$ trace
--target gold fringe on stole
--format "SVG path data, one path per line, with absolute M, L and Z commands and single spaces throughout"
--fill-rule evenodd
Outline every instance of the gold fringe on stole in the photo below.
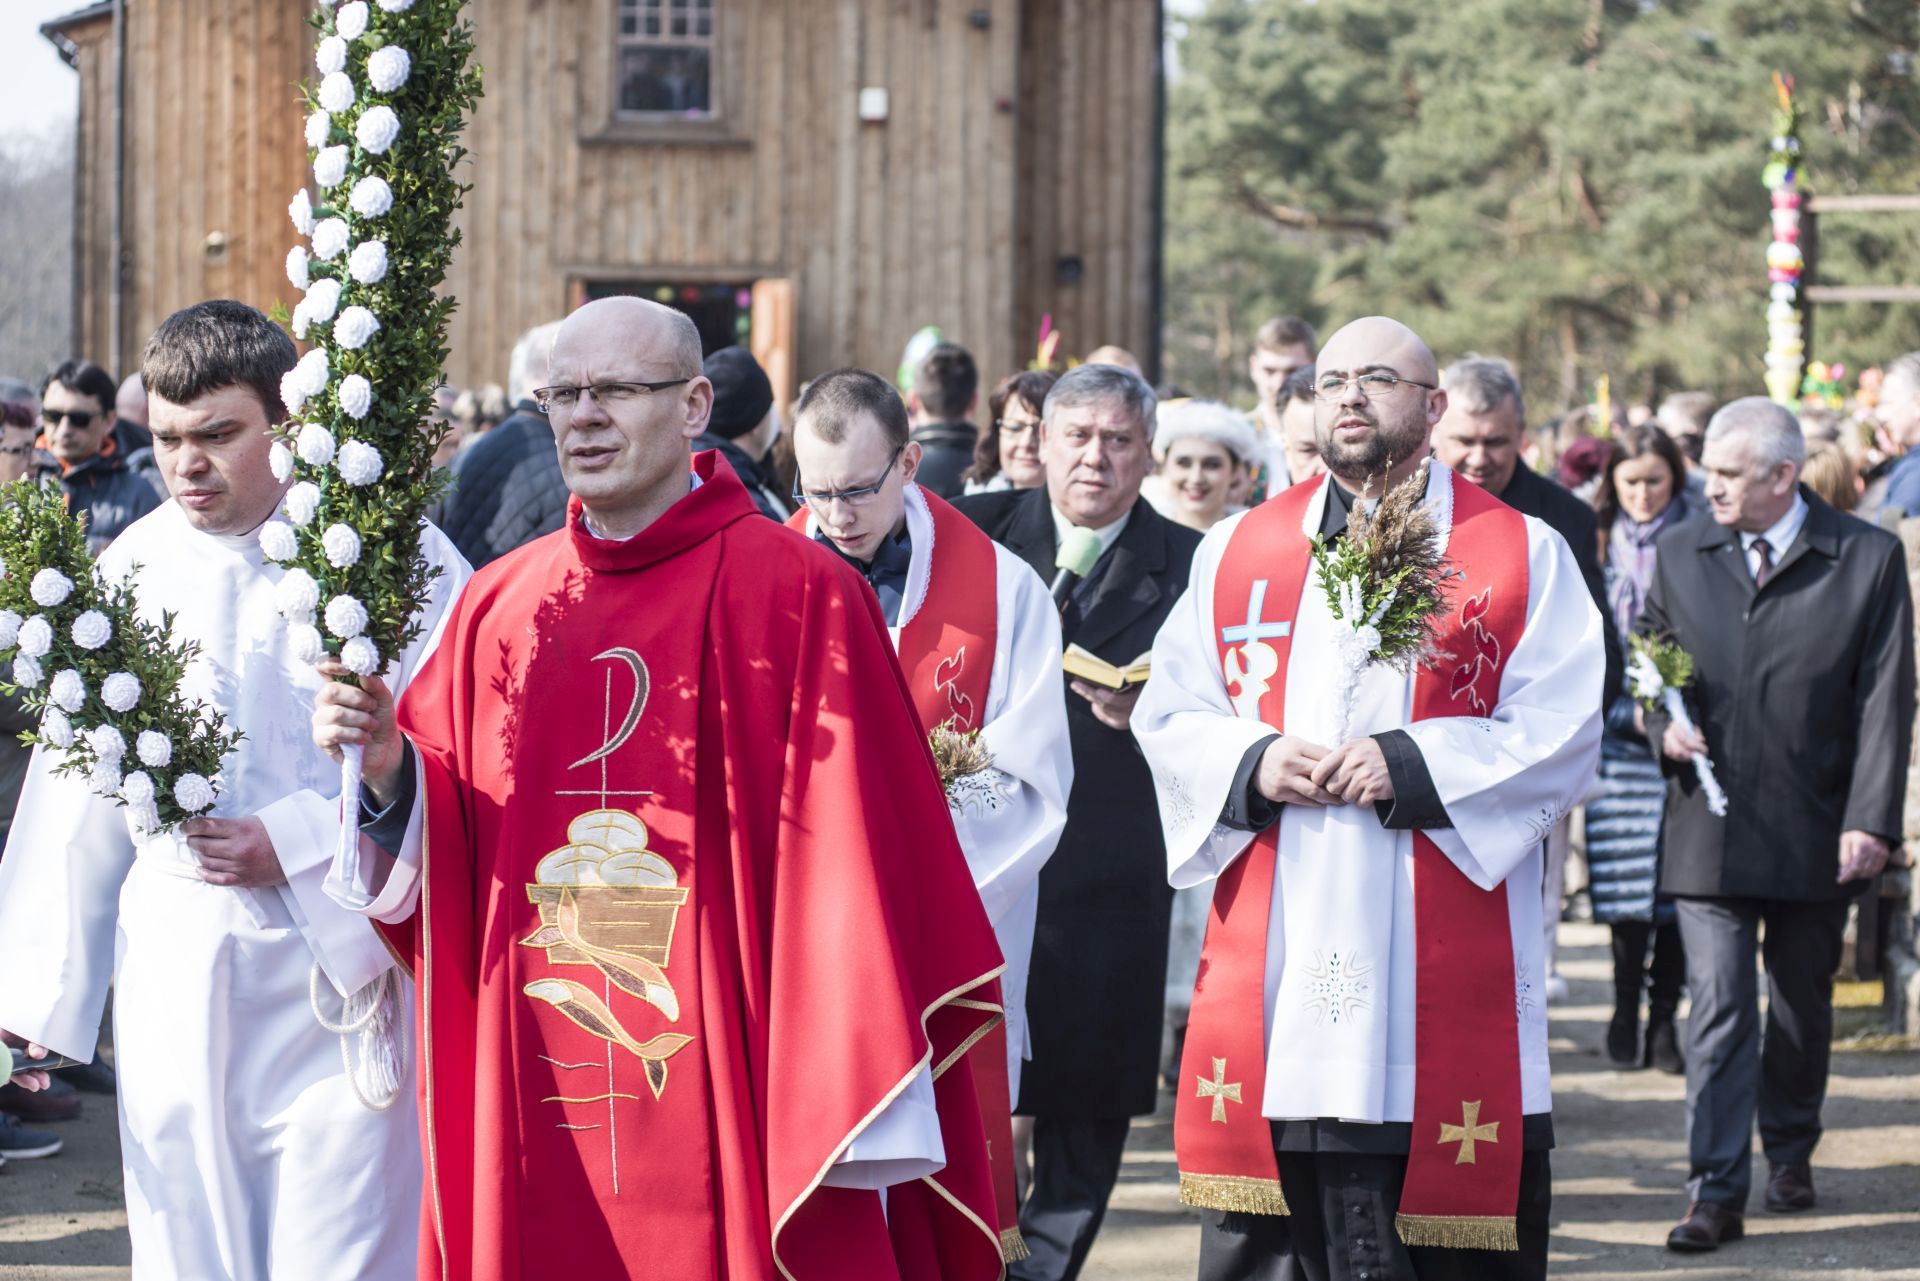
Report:
M 1014 1226 L 1002 1230 L 999 1235 L 1001 1258 L 1004 1263 L 1018 1262 L 1030 1258 L 1030 1251 L 1018 1227 Z
M 1518 1250 L 1516 1219 L 1512 1217 L 1431 1215 L 1399 1213 L 1396 1217 L 1396 1230 L 1404 1244 L 1414 1246 L 1513 1252 Z
M 1254 1214 L 1285 1216 L 1291 1213 L 1278 1180 L 1239 1176 L 1192 1174 L 1182 1171 L 1180 1175 L 1179 1200 L 1195 1207 Z

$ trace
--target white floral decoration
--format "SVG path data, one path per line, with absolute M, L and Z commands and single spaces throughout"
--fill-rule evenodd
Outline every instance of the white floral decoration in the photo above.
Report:
M 291 561 L 298 556 L 298 540 L 292 525 L 279 521 L 267 521 L 261 528 L 258 538 L 262 551 L 267 559 L 277 562 Z
M 354 486 L 370 485 L 379 480 L 384 471 L 384 461 L 375 446 L 356 440 L 349 440 L 342 445 L 337 464 L 342 479 L 348 484 Z
M 299 376 L 302 387 L 309 397 L 318 396 L 327 386 L 331 377 L 326 349 L 315 347 L 299 359 L 293 372 Z
M 305 341 L 311 325 L 310 309 L 304 298 L 296 304 L 290 317 L 290 327 L 296 340 Z M 304 404 L 305 393 L 296 376 L 290 372 L 289 375 L 283 375 L 283 401 L 287 400 L 284 392 L 287 387 L 286 378 L 296 377 L 296 381 L 293 385 L 296 390 L 298 398 Z
M 312 482 L 302 481 L 292 486 L 286 494 L 283 505 L 288 516 L 296 526 L 305 526 L 314 518 L 322 496 L 320 488 Z
M 276 605 L 283 616 L 294 617 L 305 615 L 317 607 L 319 600 L 319 587 L 311 575 L 301 568 L 294 567 L 288 569 L 275 589 Z
M 300 460 L 313 467 L 323 467 L 333 459 L 336 448 L 334 436 L 330 430 L 318 422 L 308 422 L 302 426 L 296 441 L 296 449 Z
M 329 261 L 347 250 L 350 240 L 350 232 L 345 220 L 338 217 L 329 217 L 311 227 L 311 240 L 314 257 L 322 261 Z
M 91 651 L 101 649 L 111 638 L 113 629 L 110 619 L 103 613 L 97 610 L 87 610 L 78 616 L 71 625 L 70 632 L 73 641 L 83 649 Z
M 87 745 L 99 758 L 116 762 L 124 758 L 127 748 L 125 738 L 117 727 L 103 724 L 86 730 L 84 736 Z
M 350 194 L 349 203 L 354 212 L 365 218 L 376 218 L 384 215 L 391 209 L 393 201 L 391 189 L 385 179 L 377 175 L 368 175 L 357 180 Z
M 309 195 L 306 189 L 302 188 L 291 201 L 288 210 L 291 221 L 297 233 L 301 235 L 312 235 L 316 229 Z
M 138 735 L 135 746 L 137 756 L 143 764 L 150 768 L 163 768 L 171 762 L 172 742 L 167 735 L 159 731 L 147 730 Z
M 48 566 L 35 574 L 30 584 L 30 595 L 35 602 L 45 608 L 56 608 L 69 597 L 74 587 L 73 581 L 57 569 Z
M 355 245 L 348 259 L 348 269 L 354 280 L 363 284 L 378 283 L 386 274 L 388 266 L 388 257 L 385 243 L 380 240 L 368 240 Z
M 174 784 L 174 795 L 176 802 L 189 813 L 198 813 L 210 807 L 214 800 L 213 788 L 205 776 L 190 772 L 183 774 Z
M 345 70 L 348 51 L 347 41 L 337 35 L 325 37 L 318 42 L 315 55 L 316 68 L 325 76 Z M 310 147 L 319 145 L 314 141 L 310 121 L 308 139 Z
M 53 627 L 43 615 L 34 615 L 20 627 L 17 644 L 20 653 L 36 659 L 46 656 L 52 648 L 53 638 Z
M 400 129 L 400 117 L 389 107 L 383 104 L 370 108 L 362 113 L 355 127 L 355 136 L 361 147 L 370 154 L 379 155 L 385 153 L 396 139 Z
M 269 449 L 269 464 L 271 472 L 278 482 L 284 483 L 291 477 L 294 464 L 293 454 L 283 442 L 274 441 Z M 289 413 L 297 411 L 298 405 L 288 404 Z M 283 398 L 285 397 L 287 384 L 284 377 L 282 383 Z
M 24 622 L 20 614 L 11 610 L 0 610 L 0 649 L 13 648 L 17 642 L 19 631 Z
M 328 631 L 337 637 L 348 639 L 361 635 L 364 631 L 369 620 L 365 607 L 354 596 L 342 594 L 336 596 L 327 604 L 324 616 Z
M 378 0 L 380 8 L 388 12 L 403 12 L 412 7 L 414 0 Z
M 370 16 L 367 4 L 362 0 L 352 0 L 338 8 L 336 19 L 336 29 L 339 35 L 347 40 L 356 40 L 367 31 Z
M 339 280 L 325 277 L 312 281 L 302 302 L 307 309 L 311 320 L 316 323 L 324 323 L 331 320 L 336 314 L 343 287 Z
M 380 328 L 380 323 L 373 313 L 365 307 L 356 304 L 345 308 L 334 323 L 332 331 L 335 341 L 346 350 L 357 350 L 363 347 Z
M 310 260 L 306 249 L 302 246 L 297 246 L 289 251 L 286 261 L 286 273 L 289 280 L 296 288 L 305 290 L 310 282 Z
M 370 410 L 372 399 L 372 385 L 363 375 L 351 374 L 342 379 L 336 391 L 337 400 L 342 410 L 356 420 L 363 419 Z
M 376 51 L 368 58 L 366 71 L 370 85 L 379 92 L 390 93 L 402 86 L 410 74 L 410 56 L 405 49 L 395 45 L 387 45 Z
M 106 677 L 101 688 L 101 699 L 111 711 L 122 713 L 130 711 L 138 704 L 142 693 L 142 687 L 138 678 L 127 672 L 115 672 Z
M 16 655 L 12 666 L 13 683 L 26 688 L 36 688 L 42 683 L 44 676 L 43 670 L 38 660 L 22 655 Z
M 322 545 L 329 563 L 337 568 L 348 568 L 356 564 L 360 558 L 362 550 L 361 540 L 357 532 L 348 524 L 336 523 L 327 528 L 322 536 Z
M 45 709 L 40 726 L 40 734 L 52 746 L 62 750 L 69 749 L 74 745 L 76 738 L 72 722 L 63 710 L 50 706 Z
M 152 778 L 143 771 L 136 770 L 128 774 L 123 778 L 120 789 L 120 796 L 132 807 L 143 807 L 152 803 L 156 795 L 156 790 Z
M 292 624 L 288 631 L 290 655 L 298 662 L 310 664 L 318 662 L 325 653 L 324 639 L 318 629 L 310 624 Z
M 338 114 L 351 108 L 355 100 L 355 87 L 350 77 L 343 70 L 325 74 L 319 87 L 317 96 L 320 106 L 331 113 Z
M 339 660 L 355 675 L 366 676 L 375 674 L 380 669 L 380 656 L 377 646 L 366 636 L 356 636 L 343 643 Z
M 321 188 L 330 189 L 338 185 L 344 180 L 349 160 L 349 149 L 344 145 L 335 145 L 322 148 L 314 159 L 313 168 L 316 181 Z
M 320 149 L 328 144 L 331 134 L 332 120 L 330 114 L 324 111 L 316 110 L 307 117 L 305 124 L 305 138 L 310 149 Z
M 118 791 L 123 783 L 118 760 L 108 760 L 103 758 L 95 762 L 88 771 L 89 788 L 97 794 L 110 796 Z
M 49 698 L 54 705 L 69 713 L 78 712 L 85 702 L 86 692 L 84 681 L 76 670 L 68 668 L 56 673 L 49 686 Z

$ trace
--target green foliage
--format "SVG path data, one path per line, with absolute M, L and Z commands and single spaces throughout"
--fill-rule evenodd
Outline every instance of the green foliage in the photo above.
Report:
M 1432 657 L 1437 619 L 1442 610 L 1448 566 L 1440 547 L 1440 528 L 1424 501 L 1429 472 L 1423 466 L 1386 494 L 1370 516 L 1356 499 L 1345 536 L 1332 545 L 1319 533 L 1312 540 L 1311 557 L 1332 614 L 1355 638 L 1354 657 L 1408 671 Z
M 1635 699 L 1650 711 L 1660 707 L 1665 690 L 1683 690 L 1691 685 L 1695 676 L 1694 661 L 1689 653 L 1670 638 L 1657 638 L 1641 634 L 1631 636 L 1628 679 Z
M 20 692 L 28 709 L 45 716 L 53 675 L 68 670 L 78 673 L 85 687 L 85 702 L 66 716 L 75 732 L 70 747 L 47 739 L 47 724 L 21 738 L 59 754 L 55 772 L 91 774 L 102 762 L 84 732 L 105 725 L 118 730 L 127 745 L 123 765 L 144 769 L 154 784 L 158 818 L 165 829 L 194 816 L 175 797 L 175 783 L 190 773 L 213 783 L 242 736 L 226 728 L 214 706 L 188 697 L 180 688 L 199 646 L 174 640 L 171 614 L 156 624 L 140 617 L 129 581 L 108 581 L 96 571 L 87 548 L 82 520 L 68 513 L 61 491 L 23 479 L 0 489 L 0 609 L 9 625 L 42 617 L 51 627 L 52 647 L 38 662 L 44 676 L 35 682 L 2 685 L 9 693 Z M 139 681 L 141 696 L 128 712 L 113 711 L 102 700 L 102 687 L 108 676 L 124 672 Z M 74 585 L 58 606 L 41 606 L 30 593 L 34 576 L 46 569 L 56 570 Z M 75 642 L 74 622 L 90 610 L 104 615 L 112 630 L 104 644 L 90 650 Z M 170 760 L 163 766 L 141 765 L 134 750 L 140 734 L 149 731 L 165 735 L 171 743 Z M 0 648 L 0 660 L 12 667 L 20 651 L 17 643 Z
M 1508 356 L 1519 366 L 1536 420 L 1582 402 L 1600 373 L 1611 374 L 1617 399 L 1650 400 L 1695 386 L 1727 396 L 1760 392 L 1766 341 L 1768 198 L 1759 178 L 1768 156 L 1776 69 L 1792 74 L 1805 109 L 1803 186 L 1814 194 L 1920 191 L 1920 90 L 1912 71 L 1916 10 L 1898 0 L 1606 0 L 1576 5 L 1520 0 L 1459 0 L 1441 7 L 1397 0 L 1214 0 L 1178 28 L 1178 74 L 1169 95 L 1168 377 L 1203 395 L 1242 392 L 1247 344 L 1266 316 L 1292 311 L 1327 329 L 1363 314 L 1393 314 L 1426 336 L 1444 362 L 1471 350 Z M 1920 217 L 1823 215 L 1819 231 L 1817 279 L 1853 283 L 1905 281 L 1920 250 Z M 1855 304 L 1817 309 L 1808 357 L 1859 368 L 1920 346 L 1920 309 Z

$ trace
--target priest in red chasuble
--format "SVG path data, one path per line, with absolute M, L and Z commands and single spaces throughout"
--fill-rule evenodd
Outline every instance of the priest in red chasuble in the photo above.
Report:
M 1176 1100 L 1175 1136 L 1183 1199 L 1208 1209 L 1200 1272 L 1204 1281 L 1545 1278 L 1552 1138 L 1540 928 L 1543 839 L 1592 781 L 1601 731 L 1602 625 L 1565 541 L 1427 458 L 1428 431 L 1446 408 L 1431 352 L 1406 326 L 1378 316 L 1347 325 L 1321 351 L 1315 387 L 1317 435 L 1330 476 L 1304 482 L 1211 530 L 1197 553 L 1190 586 L 1159 634 L 1133 728 L 1154 772 L 1174 886 L 1216 883 Z M 1342 655 L 1377 650 L 1368 619 L 1348 619 L 1310 554 L 1316 535 L 1337 546 L 1352 511 L 1406 481 L 1422 487 L 1446 570 L 1428 658 L 1406 670 L 1375 662 L 1342 677 Z
M 566 527 L 492 563 L 461 596 L 395 717 L 382 689 L 335 686 L 315 715 L 320 742 L 365 744 L 360 844 L 337 859 L 330 890 L 383 923 L 419 978 L 419 1067 L 427 1169 L 420 1275 L 439 1278 L 909 1279 L 1000 1277 L 995 1194 L 973 1073 L 954 1066 L 1000 1022 L 999 953 L 955 836 L 928 747 L 872 595 L 847 565 L 761 516 L 717 454 L 690 454 L 712 404 L 694 325 L 672 309 L 625 297 L 588 304 L 563 323 L 541 392 L 572 498 Z

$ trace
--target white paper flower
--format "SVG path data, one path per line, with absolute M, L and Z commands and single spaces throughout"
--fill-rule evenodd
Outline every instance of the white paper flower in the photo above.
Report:
M 319 598 L 319 586 L 305 570 L 295 567 L 287 570 L 276 588 L 276 605 L 282 615 L 291 618 L 307 614 L 318 606 Z
M 281 441 L 274 441 L 270 447 L 269 454 L 270 470 L 278 482 L 284 483 L 291 477 L 294 461 L 293 453 Z M 283 378 L 282 383 L 283 397 L 286 391 L 287 379 Z M 289 403 L 288 408 L 290 412 L 294 411 L 297 407 Z
M 44 616 L 36 615 L 30 618 L 20 627 L 17 642 L 19 652 L 28 657 L 37 659 L 43 657 L 51 650 L 53 638 L 52 626 Z
M 380 657 L 378 649 L 370 639 L 364 636 L 356 636 L 343 643 L 339 660 L 354 674 L 364 676 L 376 674 L 380 666 Z
M 141 682 L 129 672 L 115 672 L 106 677 L 101 687 L 101 699 L 111 710 L 122 713 L 132 710 L 139 702 L 142 692 Z
M 380 323 L 373 313 L 365 307 L 356 304 L 345 308 L 334 323 L 332 332 L 335 340 L 342 347 L 348 350 L 357 350 L 363 347 L 380 328 Z
M 88 780 L 90 789 L 99 795 L 111 796 L 121 788 L 122 778 L 118 760 L 99 760 L 89 769 Z
M 376 218 L 385 214 L 391 209 L 393 201 L 391 189 L 385 179 L 377 175 L 369 175 L 359 179 L 353 186 L 349 199 L 350 206 L 358 214 L 366 218 Z
M 378 0 L 380 8 L 388 12 L 403 12 L 412 7 L 414 0 Z
M 348 51 L 347 41 L 339 36 L 328 36 L 320 40 L 316 48 L 315 60 L 317 69 L 324 75 L 342 72 L 346 65 Z M 318 146 L 313 142 L 310 123 L 308 136 L 309 146 Z
M 329 563 L 338 568 L 348 568 L 356 564 L 360 558 L 362 550 L 360 537 L 353 528 L 343 523 L 337 523 L 328 527 L 322 537 L 322 544 Z
M 56 569 L 49 567 L 39 571 L 30 582 L 30 595 L 35 602 L 45 608 L 57 607 L 68 598 L 74 587 L 72 580 Z
M 363 149 L 374 155 L 384 154 L 396 139 L 400 128 L 400 120 L 396 113 L 387 105 L 376 105 L 362 113 L 356 125 L 356 138 Z
M 312 227 L 311 240 L 314 256 L 322 261 L 328 261 L 347 250 L 350 239 L 350 233 L 345 220 L 337 217 L 328 217 Z
M 332 123 L 330 114 L 321 110 L 315 110 L 305 119 L 305 139 L 309 148 L 317 150 L 326 146 L 330 140 Z
M 310 482 L 303 481 L 291 487 L 285 497 L 283 505 L 288 516 L 296 526 L 305 526 L 313 519 L 322 496 L 318 486 Z
M 339 35 L 347 40 L 358 39 L 367 29 L 370 14 L 366 3 L 362 0 L 352 0 L 340 6 L 337 12 L 336 29 Z
M 116 727 L 109 725 L 100 725 L 87 730 L 84 736 L 88 746 L 100 759 L 118 762 L 125 756 L 127 745 L 123 735 Z
M 386 275 L 388 264 L 387 250 L 383 240 L 370 240 L 355 245 L 348 260 L 348 269 L 354 280 L 363 284 L 371 284 L 379 282 Z
M 304 298 L 293 309 L 290 319 L 290 327 L 295 338 L 302 341 L 306 339 L 311 323 L 310 310 Z M 290 371 L 288 375 L 283 375 L 283 404 L 287 399 L 285 393 L 287 386 L 286 379 L 290 377 L 298 378 Z M 305 396 L 304 388 L 296 381 L 295 386 L 299 398 L 303 403 Z M 289 408 L 298 408 L 290 403 Z
M 295 287 L 304 290 L 310 282 L 309 255 L 304 247 L 297 246 L 289 251 L 286 261 L 286 273 L 289 280 Z
M 387 93 L 396 90 L 407 81 L 410 70 L 410 57 L 405 49 L 394 45 L 387 45 L 376 51 L 367 59 L 367 74 L 370 85 L 379 92 Z
M 54 676 L 49 687 L 49 698 L 53 704 L 70 713 L 78 711 L 84 704 L 86 696 L 85 683 L 75 669 L 63 669 Z
M 296 232 L 301 235 L 311 235 L 315 230 L 315 223 L 308 191 L 303 187 L 291 201 L 288 209 L 289 215 Z
M 343 70 L 325 74 L 319 88 L 317 97 L 321 107 L 331 113 L 337 114 L 348 110 L 355 102 L 355 88 L 351 79 Z
M 172 744 L 167 734 L 147 729 L 138 735 L 135 746 L 138 757 L 143 764 L 151 768 L 162 768 L 169 764 L 171 759 Z
M 15 657 L 12 669 L 13 683 L 26 688 L 38 688 L 45 676 L 38 660 L 22 655 Z
M 324 466 L 333 459 L 336 447 L 333 435 L 325 426 L 316 422 L 310 422 L 303 425 L 297 438 L 296 449 L 301 460 L 311 466 L 318 467 Z
M 20 629 L 23 623 L 22 617 L 16 611 L 0 610 L 0 649 L 13 648 L 17 642 Z
M 88 609 L 75 619 L 70 630 L 73 641 L 82 648 L 90 651 L 97 650 L 106 644 L 113 634 L 111 620 L 102 612 Z
M 45 710 L 40 726 L 40 735 L 50 745 L 63 750 L 71 748 L 76 740 L 72 723 L 65 713 L 57 707 L 49 707 Z
M 295 559 L 298 554 L 298 540 L 292 525 L 280 521 L 268 521 L 261 528 L 258 538 L 264 556 L 271 561 L 284 562 Z
M 339 280 L 323 277 L 312 282 L 303 300 L 312 321 L 316 323 L 323 323 L 332 320 L 337 311 L 343 285 Z M 313 389 L 310 380 L 308 388 Z
M 341 594 L 328 601 L 324 616 L 328 631 L 335 636 L 346 639 L 361 635 L 366 628 L 368 616 L 365 608 L 354 596 Z
M 324 638 L 315 626 L 303 623 L 291 625 L 288 630 L 289 650 L 295 661 L 310 664 L 318 662 L 325 652 Z
M 363 376 L 356 373 L 343 378 L 336 391 L 337 399 L 342 410 L 356 420 L 364 418 L 369 411 L 372 398 L 371 383 Z
M 348 148 L 344 145 L 335 145 L 322 148 L 314 159 L 313 170 L 317 183 L 324 189 L 332 189 L 345 179 L 349 156 Z
M 174 785 L 174 798 L 181 808 L 191 813 L 199 813 L 212 805 L 214 800 L 213 788 L 208 780 L 201 775 L 189 772 L 181 776 Z
M 337 465 L 342 479 L 349 485 L 360 486 L 372 484 L 380 478 L 384 470 L 384 461 L 376 448 L 362 441 L 350 440 L 342 444 Z
M 330 379 L 329 356 L 324 348 L 316 347 L 302 356 L 296 364 L 294 372 L 300 376 L 304 388 L 310 396 L 316 396 L 325 390 Z
M 138 808 L 152 803 L 155 798 L 155 786 L 150 776 L 143 771 L 136 770 L 124 776 L 120 789 L 121 798 L 131 806 Z

